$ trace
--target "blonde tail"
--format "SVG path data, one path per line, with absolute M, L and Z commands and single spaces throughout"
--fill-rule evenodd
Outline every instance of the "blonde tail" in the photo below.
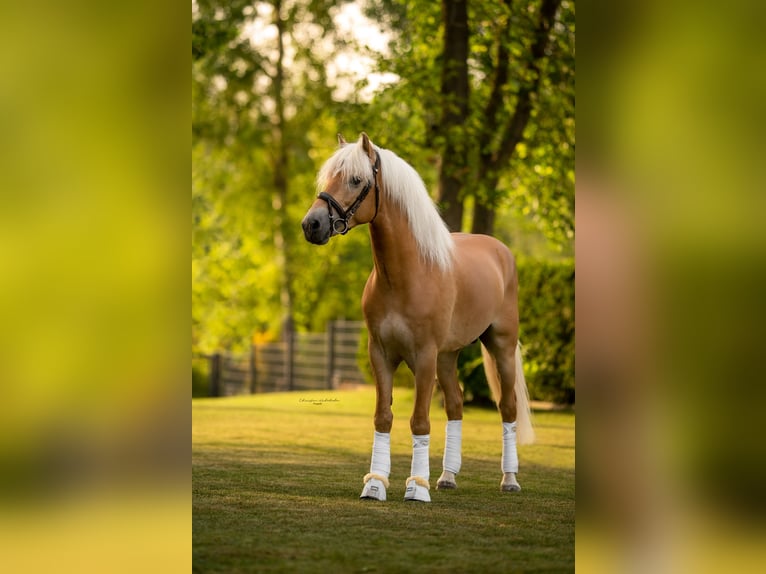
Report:
M 535 432 L 533 427 L 527 385 L 524 377 L 521 353 L 521 346 L 519 342 L 515 350 L 515 369 L 516 375 L 514 391 L 516 396 L 517 418 L 517 438 L 518 444 L 532 444 L 535 440 Z M 500 380 L 495 360 L 482 343 L 481 347 L 484 363 L 484 367 L 493 400 L 498 404 L 501 394 Z
M 532 420 L 528 390 L 525 379 L 523 369 L 521 353 L 521 344 L 518 342 L 515 352 L 516 375 L 515 388 L 517 411 L 517 436 L 518 444 L 533 444 L 536 438 Z

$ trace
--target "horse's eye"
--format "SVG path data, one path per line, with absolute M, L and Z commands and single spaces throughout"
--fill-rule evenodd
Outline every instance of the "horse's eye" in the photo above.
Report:
M 361 179 L 359 177 L 355 176 L 353 176 L 350 181 L 351 185 L 356 186 L 357 186 L 361 183 Z

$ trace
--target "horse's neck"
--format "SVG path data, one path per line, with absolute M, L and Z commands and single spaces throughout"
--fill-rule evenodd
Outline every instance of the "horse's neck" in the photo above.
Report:
M 401 288 L 411 288 L 416 285 L 418 281 L 422 281 L 425 268 L 416 240 L 404 215 L 398 207 L 393 206 L 390 202 L 386 202 L 375 221 L 369 225 L 375 270 L 379 278 L 387 284 Z

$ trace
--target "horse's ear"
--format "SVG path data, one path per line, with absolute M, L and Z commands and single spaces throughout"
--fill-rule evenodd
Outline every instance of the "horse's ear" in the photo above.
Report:
M 362 131 L 361 135 L 362 145 L 363 149 L 367 154 L 370 159 L 374 161 L 375 159 L 375 152 L 371 141 L 366 133 Z
M 341 133 L 338 133 L 337 136 L 339 146 L 342 147 L 346 145 L 347 145 L 347 143 L 345 139 Z

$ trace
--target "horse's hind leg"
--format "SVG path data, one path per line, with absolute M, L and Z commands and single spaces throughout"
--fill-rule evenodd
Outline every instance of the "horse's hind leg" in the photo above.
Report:
M 456 476 L 461 466 L 461 451 L 463 404 L 463 394 L 458 383 L 457 372 L 457 359 L 460 352 L 440 353 L 437 359 L 437 379 L 444 396 L 445 406 L 447 417 L 445 446 L 443 460 L 443 471 L 437 482 L 437 489 L 457 489 Z
M 480 337 L 487 351 L 484 353 L 486 373 L 501 415 L 503 430 L 503 445 L 501 465 L 503 473 L 501 484 L 501 490 L 509 492 L 519 491 L 521 488 L 516 477 L 519 467 L 517 449 L 516 430 L 517 408 L 515 388 L 516 376 L 516 370 L 515 351 L 518 340 L 516 328 L 504 331 L 496 327 L 491 327 Z

